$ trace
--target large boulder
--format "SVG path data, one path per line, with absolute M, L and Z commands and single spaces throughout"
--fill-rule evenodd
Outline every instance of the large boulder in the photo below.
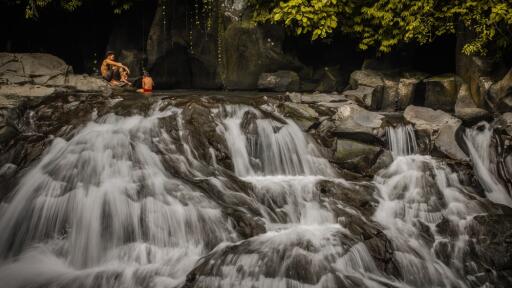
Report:
M 61 59 L 49 54 L 33 53 L 35 54 L 18 54 L 0 53 L 0 83 L 5 84 L 0 86 L 0 95 L 11 95 L 35 97 L 42 97 L 52 95 L 60 91 L 72 90 L 72 91 L 101 93 L 108 96 L 112 90 L 108 83 L 102 79 L 93 77 L 86 75 L 74 75 L 71 68 Z
M 226 30 L 223 36 L 224 46 L 224 85 L 227 89 L 236 90 L 251 90 L 256 89 L 259 78 L 262 73 L 273 71 L 286 70 L 297 70 L 302 66 L 298 61 L 283 53 L 281 45 L 284 36 L 278 36 L 283 33 L 278 33 L 281 28 L 273 25 L 267 26 L 257 26 L 243 22 L 233 22 Z
M 425 106 L 434 109 L 440 109 L 446 111 L 453 111 L 457 98 L 458 92 L 460 85 L 460 79 L 456 75 L 450 74 L 446 74 L 428 78 L 424 80 L 425 86 Z
M 293 119 L 299 126 L 303 131 L 307 131 L 313 124 L 319 120 L 319 114 L 307 104 L 302 104 L 290 102 L 285 102 L 280 107 L 282 111 L 284 116 Z
M 499 81 L 491 86 L 488 95 L 487 101 L 491 107 L 495 110 L 499 112 L 508 112 L 512 111 L 512 67 L 505 76 Z
M 259 90 L 280 92 L 291 91 L 298 91 L 300 88 L 300 80 L 298 74 L 292 71 L 279 71 L 274 73 L 265 73 L 261 74 L 258 81 L 257 86 Z
M 435 110 L 425 107 L 411 106 L 406 107 L 404 113 L 404 117 L 408 122 L 412 123 L 419 132 L 429 136 L 431 142 L 438 151 L 455 160 L 467 161 L 468 159 L 467 155 L 463 152 L 457 143 L 456 134 L 457 130 L 462 123 L 462 121 L 443 111 L 439 110 Z
M 370 70 L 358 70 L 353 72 L 350 76 L 349 83 L 351 88 L 343 94 L 352 99 L 357 102 L 365 105 L 365 107 L 373 110 L 377 110 L 381 108 L 382 104 L 383 91 L 384 87 L 384 81 L 381 73 L 376 71 Z
M 422 73 L 414 72 L 381 71 L 367 70 L 361 70 L 352 72 L 350 79 L 350 90 L 345 91 L 344 94 L 348 98 L 362 104 L 367 108 L 374 110 L 390 110 L 403 109 L 413 103 L 416 95 L 417 85 L 428 76 Z
M 379 142 L 378 138 L 383 132 L 383 124 L 384 116 L 377 113 L 369 111 L 359 106 L 352 102 L 349 102 L 339 108 L 333 118 L 336 127 L 334 133 L 339 137 L 348 138 L 365 142 Z
M 367 174 L 367 171 L 371 169 L 377 161 L 382 149 L 376 146 L 348 139 L 337 139 L 336 144 L 336 149 L 333 158 L 333 162 L 344 168 L 361 174 Z
M 457 97 L 457 101 L 455 105 L 455 116 L 461 119 L 466 123 L 471 124 L 476 124 L 476 123 L 486 119 L 490 116 L 489 112 L 483 109 L 477 107 L 472 98 L 469 85 L 464 83 L 459 90 L 458 96 Z

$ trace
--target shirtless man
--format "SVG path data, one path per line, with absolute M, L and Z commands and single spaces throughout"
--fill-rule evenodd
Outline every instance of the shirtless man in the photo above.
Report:
M 124 64 L 117 62 L 114 61 L 115 57 L 115 56 L 114 52 L 108 51 L 106 57 L 103 61 L 101 67 L 101 74 L 103 78 L 107 81 L 111 83 L 116 83 L 118 78 L 119 79 L 120 79 L 120 75 L 114 75 L 120 72 L 117 72 L 121 69 L 125 69 L 129 75 L 130 71 L 129 70 Z M 120 68 L 118 69 L 114 69 L 114 67 Z

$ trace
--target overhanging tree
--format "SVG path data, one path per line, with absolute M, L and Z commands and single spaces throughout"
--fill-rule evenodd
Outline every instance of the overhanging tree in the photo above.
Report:
M 421 44 L 432 42 L 437 36 L 456 33 L 456 28 L 459 23 L 463 25 L 474 35 L 473 39 L 464 45 L 462 52 L 469 55 L 476 54 L 486 54 L 490 43 L 494 43 L 498 49 L 503 50 L 509 48 L 512 42 L 512 1 L 478 0 L 451 0 L 447 1 L 431 0 L 289 0 L 282 1 L 265 0 L 250 0 L 250 4 L 254 10 L 254 19 L 259 22 L 267 21 L 282 24 L 298 35 L 307 34 L 314 40 L 318 38 L 324 38 L 337 31 L 353 34 L 360 39 L 359 46 L 363 51 L 373 46 L 381 53 L 386 53 L 399 44 L 414 42 Z

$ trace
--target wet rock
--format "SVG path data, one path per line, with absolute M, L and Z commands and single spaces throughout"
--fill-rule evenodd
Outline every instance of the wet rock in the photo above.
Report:
M 512 282 L 511 280 L 504 276 L 512 270 L 512 215 L 508 214 L 493 214 L 489 215 L 478 215 L 473 218 L 474 223 L 470 228 L 467 235 L 472 239 L 479 248 L 476 252 L 478 253 L 479 261 L 486 266 L 491 268 L 498 273 L 498 279 L 499 287 L 508 287 Z
M 434 235 L 431 230 L 429 225 L 425 224 L 422 220 L 417 220 L 413 222 L 413 225 L 418 232 L 420 238 L 428 247 L 432 247 L 435 241 L 435 239 Z
M 337 94 L 331 94 L 319 93 L 311 94 L 301 93 L 291 92 L 293 93 L 287 93 L 287 95 L 293 103 L 313 104 L 324 103 L 333 103 L 344 102 L 348 100 L 345 96 Z
M 512 136 L 512 112 L 508 112 L 499 116 L 495 122 L 497 126 L 498 124 L 500 128 L 506 131 L 509 136 Z
M 469 85 L 464 83 L 460 88 L 455 106 L 455 116 L 461 119 L 465 123 L 469 125 L 475 124 L 481 121 L 486 120 L 490 117 L 490 114 L 485 110 L 477 107 L 474 102 L 470 94 Z
M 233 169 L 230 159 L 230 152 L 224 137 L 217 132 L 217 125 L 209 109 L 204 106 L 194 102 L 193 102 L 184 107 L 182 114 L 186 133 L 185 137 L 189 139 L 190 146 L 197 154 L 200 159 L 207 163 L 211 163 L 211 157 L 210 146 L 215 150 L 216 161 L 224 167 L 229 170 Z
M 489 90 L 488 97 L 487 101 L 493 109 L 499 112 L 508 112 L 512 111 L 512 69 L 510 69 L 506 75 L 502 79 L 491 86 Z
M 456 139 L 456 131 L 462 123 L 462 121 L 445 112 L 424 107 L 412 106 L 408 106 L 404 112 L 404 118 L 415 126 L 416 129 L 430 136 L 431 142 L 434 143 L 435 148 L 449 157 L 453 159 L 465 161 L 469 159 L 467 156 L 458 145 Z
M 375 210 L 378 205 L 378 200 L 374 197 L 375 188 L 369 185 L 345 182 L 337 182 L 326 180 L 320 180 L 315 186 L 316 190 L 320 191 L 322 197 L 328 201 L 333 200 L 338 201 L 334 205 L 330 205 L 333 210 L 339 201 L 344 205 L 348 205 L 359 212 L 366 217 L 370 217 L 374 214 Z M 338 214 L 338 217 L 347 216 L 346 213 Z M 350 223 L 350 220 L 345 222 Z
M 333 161 L 337 164 L 344 168 L 361 174 L 365 174 L 375 163 L 378 157 L 381 152 L 381 148 L 363 143 L 351 140 L 343 139 L 337 139 L 336 151 L 333 157 Z
M 288 117 L 292 119 L 300 126 L 303 131 L 307 131 L 318 119 L 319 116 L 317 112 L 308 105 L 306 104 L 299 104 L 290 102 L 286 102 L 281 106 L 281 110 L 282 110 L 285 117 Z
M 431 77 L 424 80 L 425 86 L 425 106 L 434 109 L 440 109 L 446 111 L 453 111 L 457 98 L 459 88 L 460 84 L 460 79 L 456 75 L 450 74 Z
M 368 174 L 370 175 L 374 175 L 378 173 L 379 171 L 388 167 L 390 166 L 393 161 L 393 157 L 390 151 L 388 150 L 382 150 L 381 154 L 380 154 L 375 162 L 375 164 L 368 170 Z
M 58 91 L 58 89 L 54 87 L 45 87 L 45 86 L 26 84 L 28 85 L 0 85 L 0 96 L 15 96 L 38 97 L 47 97 L 56 94 Z
M 380 143 L 379 133 L 382 129 L 384 117 L 376 112 L 372 112 L 360 107 L 353 103 L 347 103 L 339 108 L 333 118 L 336 128 L 334 132 L 337 137 L 357 140 L 365 142 L 376 143 Z
M 281 92 L 290 91 L 298 91 L 300 87 L 300 80 L 298 74 L 292 71 L 279 71 L 274 73 L 264 73 L 260 75 L 257 85 L 258 90 Z

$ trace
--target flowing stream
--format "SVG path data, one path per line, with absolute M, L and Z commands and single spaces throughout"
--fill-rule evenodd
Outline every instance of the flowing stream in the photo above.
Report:
M 40 160 L 25 172 L 8 200 L 0 206 L 0 283 L 6 287 L 97 288 L 126 287 L 308 287 L 468 287 L 474 285 L 462 260 L 468 248 L 466 230 L 473 216 L 483 212 L 477 202 L 466 196 L 467 192 L 455 173 L 443 163 L 428 156 L 418 155 L 413 128 L 409 126 L 388 129 L 388 138 L 395 161 L 369 182 L 351 182 L 341 178 L 311 138 L 292 121 L 284 118 L 274 119 L 249 106 L 239 105 L 222 105 L 209 111 L 229 150 L 233 171 L 226 171 L 217 163 L 216 150 L 210 147 L 207 162 L 189 140 L 190 133 L 181 108 L 155 106 L 147 117 L 108 114 L 88 123 L 67 140 L 56 138 Z M 482 150 L 472 145 L 472 158 L 483 183 L 495 193 L 498 184 L 491 177 L 488 155 L 477 154 Z M 484 136 L 468 133 L 469 144 L 484 145 Z M 176 123 L 176 130 L 171 131 L 161 128 L 163 120 Z M 453 228 L 449 236 L 438 231 L 441 222 Z M 247 237 L 238 232 L 248 227 L 261 231 Z M 248 216 L 239 220 L 239 214 Z

